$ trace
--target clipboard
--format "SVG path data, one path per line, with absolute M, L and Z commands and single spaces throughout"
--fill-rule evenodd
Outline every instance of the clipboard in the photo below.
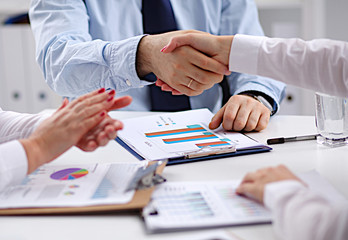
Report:
M 90 206 L 72 207 L 46 207 L 18 208 L 0 209 L 0 216 L 29 215 L 55 215 L 78 214 L 87 214 L 113 212 L 118 212 L 139 211 L 147 205 L 151 198 L 152 193 L 155 189 L 155 185 L 167 181 L 161 175 L 167 162 L 165 161 L 155 161 L 149 162 L 148 166 L 144 170 L 138 169 L 133 179 L 128 186 L 128 190 L 137 189 L 131 201 L 125 204 L 111 204 Z
M 238 156 L 252 154 L 267 152 L 271 151 L 273 149 L 265 145 L 260 145 L 255 147 L 242 149 L 230 149 L 227 147 L 217 148 L 216 151 L 212 150 L 211 152 L 207 151 L 205 155 L 196 155 L 190 156 L 189 153 L 183 156 L 174 158 L 170 158 L 166 159 L 167 161 L 167 165 L 173 165 L 193 162 L 209 160 Z M 142 161 L 146 159 L 134 150 L 121 139 L 118 137 L 114 140 L 118 143 L 138 159 Z
M 139 160 L 153 160 L 168 159 L 168 165 L 179 164 L 200 161 L 258 153 L 267 152 L 273 149 L 258 142 L 246 135 L 241 133 L 226 131 L 221 127 L 213 130 L 209 129 L 209 124 L 214 114 L 206 108 L 179 112 L 167 113 L 162 113 L 140 117 L 125 119 L 123 120 L 124 126 L 123 130 L 119 132 L 115 140 L 132 154 Z

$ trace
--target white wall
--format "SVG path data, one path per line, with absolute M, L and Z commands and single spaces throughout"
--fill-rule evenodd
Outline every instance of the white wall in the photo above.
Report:
M 348 26 L 347 28 L 348 20 L 348 0 L 332 0 L 328 1 L 328 0 L 326 2 L 326 37 L 338 40 L 348 41 Z
M 29 25 L 24 25 L 0 26 L 0 105 L 3 110 L 10 110 L 19 112 L 36 113 L 48 108 L 58 108 L 61 98 L 51 90 L 45 82 L 43 75 L 38 65 L 35 60 L 35 45 L 33 35 Z
M 325 15 L 323 10 L 324 8 L 323 0 L 256 0 L 259 7 L 259 15 L 261 24 L 263 27 L 266 36 L 273 37 L 292 38 L 297 37 L 307 39 L 311 39 L 317 37 L 322 37 L 322 35 L 325 31 L 325 27 L 322 23 L 324 20 Z M 287 85 L 287 95 L 281 104 L 279 114 L 310 115 L 314 115 L 315 111 L 314 102 L 314 92 Z

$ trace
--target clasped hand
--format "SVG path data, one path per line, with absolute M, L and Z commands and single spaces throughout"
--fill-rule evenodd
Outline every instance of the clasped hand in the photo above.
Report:
M 124 107 L 130 104 L 132 97 L 126 96 L 115 99 L 115 90 L 105 92 L 105 89 L 101 89 L 80 97 L 70 103 L 65 99 L 59 109 L 50 117 L 43 121 L 35 131 L 31 135 L 28 139 L 20 140 L 26 152 L 28 160 L 28 173 L 30 173 L 40 166 L 53 160 L 63 153 L 71 147 L 76 146 L 85 151 L 94 151 L 97 147 L 106 145 L 108 141 L 115 138 L 117 131 L 123 129 L 123 124 L 119 121 L 111 118 L 107 113 L 108 111 Z
M 138 59 L 138 69 L 145 70 L 141 73 L 146 74 L 153 72 L 158 77 L 156 85 L 164 91 L 172 92 L 173 95 L 179 95 L 184 94 L 190 96 L 199 95 L 205 90 L 210 88 L 215 84 L 221 82 L 224 76 L 230 74 L 228 67 L 231 44 L 233 40 L 233 36 L 215 36 L 207 33 L 196 31 L 178 31 L 169 33 L 144 37 L 143 41 L 140 43 Z M 227 103 L 223 106 L 213 118 L 209 126 L 212 129 L 216 129 L 222 124 L 223 128 L 227 130 L 240 131 L 260 131 L 266 128 L 270 118 L 270 110 L 261 103 L 250 96 L 242 95 L 236 95 L 231 97 Z M 148 56 L 148 61 L 142 65 L 140 59 L 145 56 Z
M 160 52 L 161 48 L 174 36 L 178 36 L 197 31 L 178 31 L 162 34 L 145 36 L 141 41 L 138 49 L 137 64 L 138 76 L 144 76 L 152 72 L 160 79 L 173 89 L 175 89 L 172 94 L 184 94 L 188 96 L 193 96 L 200 95 L 203 91 L 212 87 L 213 85 L 222 81 L 225 74 L 229 74 L 227 66 L 214 59 L 207 56 L 206 55 L 190 46 L 183 46 L 174 50 L 169 54 L 165 55 Z

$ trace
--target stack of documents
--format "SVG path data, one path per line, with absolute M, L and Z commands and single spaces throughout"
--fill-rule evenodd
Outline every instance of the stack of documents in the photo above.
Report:
M 214 227 L 271 222 L 271 216 L 269 211 L 260 204 L 244 197 L 240 196 L 235 193 L 236 188 L 239 184 L 239 181 L 221 181 L 219 182 L 188 182 L 166 183 L 158 186 L 153 194 L 151 203 L 144 209 L 143 213 L 146 225 L 149 232 L 160 232 L 192 229 Z
M 149 232 L 161 232 L 196 229 L 229 226 L 250 224 L 265 223 L 271 222 L 271 214 L 264 206 L 250 199 L 237 195 L 235 191 L 241 181 L 235 180 L 231 181 L 197 182 L 179 182 L 165 183 L 158 186 L 154 192 L 150 204 L 143 210 L 143 214 L 147 228 Z M 316 171 L 312 171 L 298 176 L 307 184 L 311 191 L 323 196 L 333 205 L 347 204 L 347 200 L 338 192 L 323 178 L 316 172 Z
M 19 208 L 34 208 L 53 207 L 57 208 L 66 207 L 77 207 L 116 204 L 125 204 L 132 200 L 135 190 L 129 191 L 125 191 L 138 169 L 145 167 L 148 163 L 144 161 L 145 162 L 133 163 L 94 164 L 82 165 L 60 166 L 51 166 L 49 165 L 43 166 L 31 174 L 27 176 L 21 184 L 9 187 L 0 193 L 0 209 Z

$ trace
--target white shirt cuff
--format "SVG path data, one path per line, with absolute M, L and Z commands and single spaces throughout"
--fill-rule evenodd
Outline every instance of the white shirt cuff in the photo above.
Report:
M 25 178 L 28 169 L 28 165 L 26 153 L 22 145 L 19 141 L 12 141 L 7 143 L 1 144 L 0 149 L 0 189 L 12 185 L 18 184 Z
M 259 49 L 263 40 L 267 37 L 259 36 L 254 36 L 238 34 L 234 36 L 230 52 L 229 63 L 229 71 L 244 73 L 253 75 L 257 75 L 258 57 L 259 53 Z
M 286 194 L 291 194 L 292 192 L 296 192 L 302 189 L 306 188 L 303 184 L 298 181 L 292 180 L 285 180 L 287 181 L 282 181 L 270 183 L 265 186 L 264 197 L 264 205 L 271 210 L 273 210 L 276 204 L 278 198 L 283 196 Z

